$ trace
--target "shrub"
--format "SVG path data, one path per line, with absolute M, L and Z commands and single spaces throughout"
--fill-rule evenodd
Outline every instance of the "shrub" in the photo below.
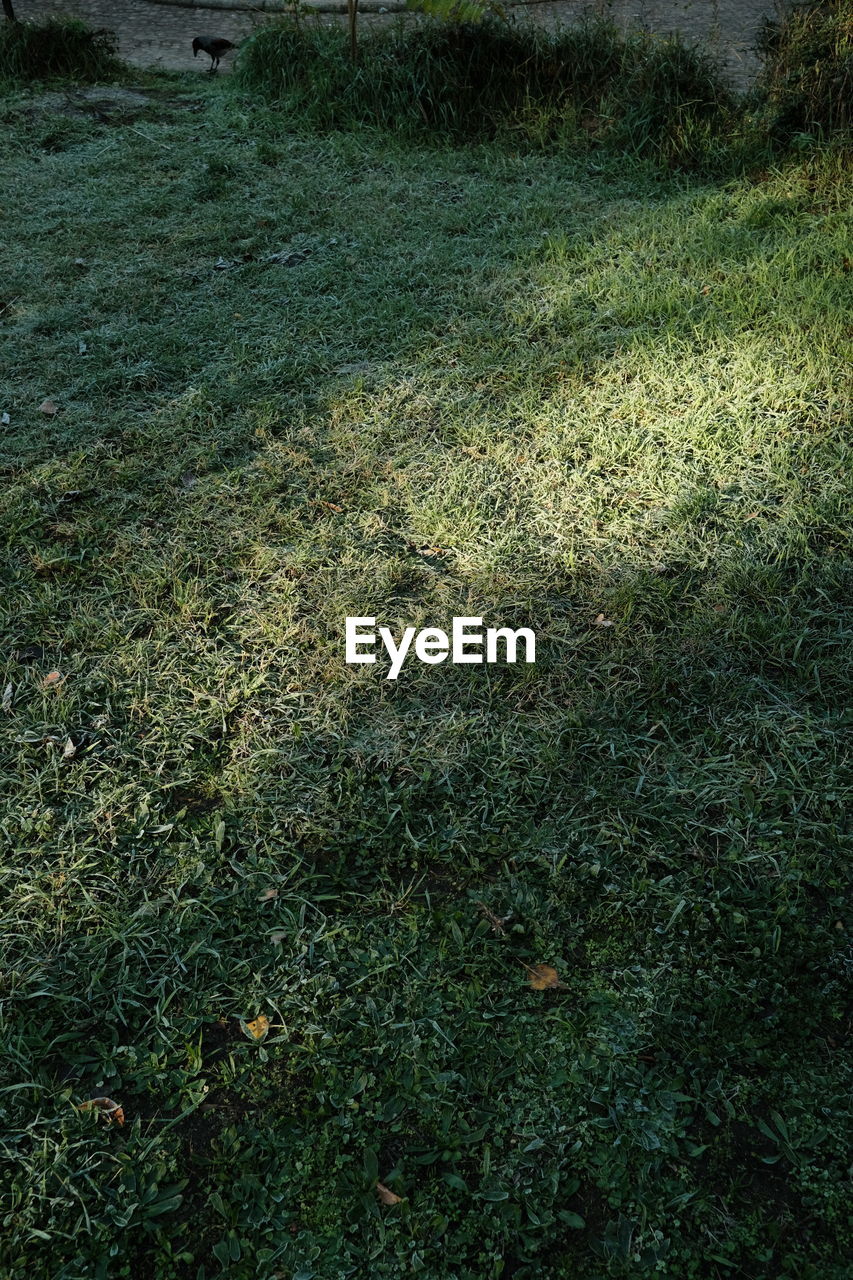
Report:
M 78 81 L 89 82 L 113 78 L 122 68 L 116 56 L 116 41 L 113 33 L 103 30 L 92 31 L 83 21 L 71 18 L 50 18 L 40 23 L 21 21 L 0 23 L 0 79 L 16 82 L 63 77 Z
M 853 115 L 853 0 L 805 0 L 780 20 L 766 22 L 759 40 L 759 50 L 765 65 L 759 88 L 766 101 L 771 134 L 777 142 L 787 143 L 798 134 L 812 133 L 825 140 L 831 135 L 850 131 Z
M 628 38 L 622 73 L 614 84 L 608 103 L 614 121 L 610 135 L 610 142 L 641 152 L 656 150 L 663 159 L 682 160 L 701 153 L 712 134 L 724 132 L 735 105 L 734 96 L 726 84 L 717 63 L 705 52 L 674 37 L 658 38 L 640 32 Z
M 311 127 L 339 127 L 362 122 L 412 133 L 427 131 L 458 139 L 478 140 L 524 129 L 544 141 L 570 136 L 578 143 L 616 141 L 641 153 L 654 151 L 670 160 L 686 161 L 695 143 L 697 122 L 707 131 L 723 121 L 732 97 L 713 62 L 705 55 L 673 38 L 662 42 L 644 34 L 623 35 L 613 23 L 595 18 L 555 32 L 486 16 L 481 23 L 429 21 L 395 31 L 370 32 L 362 41 L 359 64 L 352 66 L 342 31 L 280 22 L 263 27 L 244 44 L 237 65 L 238 82 L 279 100 L 285 109 Z

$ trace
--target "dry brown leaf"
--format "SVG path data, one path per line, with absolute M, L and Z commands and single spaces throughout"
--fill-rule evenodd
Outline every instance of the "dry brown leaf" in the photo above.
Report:
M 401 1202 L 402 1197 L 398 1196 L 383 1184 L 377 1181 L 376 1186 L 377 1195 L 381 1203 L 388 1205 L 393 1205 Z
M 108 1097 L 100 1096 L 89 1100 L 81 1104 L 78 1109 L 82 1111 L 94 1109 L 103 1115 L 109 1123 L 115 1121 L 120 1127 L 126 1122 L 122 1106 Z
M 56 687 L 62 682 L 63 678 L 60 672 L 56 671 L 52 671 L 45 676 L 42 683 L 44 688 Z
M 269 1019 L 264 1015 L 259 1015 L 256 1019 L 242 1024 L 249 1037 L 257 1041 L 264 1039 L 268 1032 L 270 1027 Z
M 343 509 L 341 506 L 335 503 L 327 501 L 321 501 L 321 505 L 334 512 L 338 513 L 342 513 Z
M 46 399 L 40 404 L 39 409 L 40 412 L 48 416 L 53 416 L 57 414 L 58 408 L 56 404 L 50 399 Z
M 4 691 L 2 702 L 2 709 L 4 713 L 8 713 L 12 707 L 14 688 L 13 690 L 13 685 L 10 681 L 7 685 Z
M 593 625 L 608 628 L 614 626 L 614 621 L 606 619 L 604 613 L 599 613 L 594 620 Z
M 277 898 L 278 894 L 278 890 L 270 887 L 266 889 L 259 895 L 257 900 L 260 902 L 268 901 Z
M 565 988 L 565 984 L 560 981 L 556 969 L 548 965 L 541 964 L 533 966 L 524 965 L 528 972 L 530 986 L 535 990 L 558 989 Z

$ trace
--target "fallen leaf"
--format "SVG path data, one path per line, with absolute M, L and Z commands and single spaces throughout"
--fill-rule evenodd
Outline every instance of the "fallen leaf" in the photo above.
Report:
M 287 937 L 287 933 L 284 931 L 276 931 L 270 934 L 270 940 L 275 944 L 279 944 Z
M 42 684 L 44 688 L 56 687 L 62 682 L 63 678 L 59 671 L 52 671 L 44 677 Z
M 67 760 L 73 759 L 77 753 L 77 747 L 70 735 L 65 742 L 62 759 Z
M 321 501 L 321 505 L 337 513 L 341 513 L 344 509 L 339 505 L 331 502 L 325 501 Z
M 11 420 L 9 415 L 7 412 L 3 412 L 0 416 L 0 425 L 5 426 L 10 425 Z
M 524 967 L 528 970 L 530 986 L 535 990 L 541 990 L 565 988 L 565 984 L 560 981 L 556 969 L 551 966 L 542 964 L 528 967 L 525 963 Z
M 7 713 L 11 710 L 13 699 L 13 685 L 10 681 L 7 685 L 4 691 L 2 702 L 2 710 Z
M 45 399 L 38 408 L 40 412 L 48 416 L 53 416 L 57 414 L 58 408 L 56 404 L 50 399 Z
M 82 1111 L 94 1109 L 104 1115 L 108 1122 L 115 1121 L 120 1127 L 126 1122 L 122 1106 L 108 1097 L 101 1096 L 89 1100 L 81 1104 L 78 1109 Z
M 277 898 L 278 894 L 278 890 L 274 888 L 267 888 L 259 895 L 257 900 L 260 902 L 268 901 Z
M 78 354 L 86 354 L 88 350 L 87 343 L 83 340 L 78 340 Z
M 386 1205 L 393 1205 L 401 1202 L 402 1197 L 398 1196 L 383 1184 L 377 1181 L 376 1186 L 377 1194 L 380 1202 Z
M 245 1030 L 251 1038 L 257 1041 L 264 1039 L 268 1032 L 270 1027 L 269 1019 L 264 1015 L 260 1015 L 255 1019 L 243 1024 Z
M 406 544 L 408 549 L 417 554 L 425 556 L 441 556 L 448 554 L 448 550 L 440 546 L 427 544 L 417 544 L 409 542 Z
M 605 618 L 604 613 L 599 613 L 594 620 L 593 625 L 608 628 L 614 626 L 614 622 Z

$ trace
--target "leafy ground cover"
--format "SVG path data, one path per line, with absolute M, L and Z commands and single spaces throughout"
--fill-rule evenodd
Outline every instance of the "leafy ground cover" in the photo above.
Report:
M 7 1274 L 83 1278 L 338 1277 L 841 1277 L 848 1246 L 844 872 L 848 853 L 850 640 L 849 181 L 832 153 L 810 153 L 778 169 L 705 186 L 602 154 L 582 159 L 496 147 L 404 147 L 370 132 L 311 138 L 216 82 L 187 93 L 164 77 L 113 104 L 74 93 L 4 97 L 2 511 L 9 566 L 2 598 L 2 772 L 0 1265 Z M 390 626 L 444 624 L 460 613 L 537 629 L 536 667 L 405 667 L 397 683 L 343 661 L 343 617 L 373 613 Z M 553 965 L 562 985 L 535 991 L 530 969 Z

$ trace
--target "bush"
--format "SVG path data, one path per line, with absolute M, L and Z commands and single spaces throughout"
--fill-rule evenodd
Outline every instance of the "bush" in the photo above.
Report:
M 243 45 L 236 68 L 239 83 L 274 98 L 308 126 L 328 128 L 367 123 L 413 133 L 428 131 L 457 139 L 483 140 L 522 129 L 544 141 L 569 136 L 577 143 L 617 141 L 641 153 L 653 152 L 675 161 L 689 160 L 700 122 L 706 134 L 716 122 L 722 126 L 731 97 L 717 68 L 707 56 L 673 38 L 662 41 L 642 33 L 623 35 L 614 24 L 596 18 L 552 33 L 537 27 L 487 18 L 482 23 L 425 22 L 395 31 L 371 31 L 362 40 L 358 65 L 349 60 L 345 33 L 335 28 L 301 27 L 286 21 L 263 26 Z
M 123 67 L 116 56 L 116 41 L 113 33 L 103 30 L 92 31 L 82 20 L 68 18 L 51 18 L 41 23 L 21 21 L 0 23 L 0 79 L 17 82 L 64 77 L 80 82 L 90 82 L 113 78 Z
M 629 38 L 623 72 L 614 86 L 609 103 L 614 120 L 610 141 L 640 152 L 654 148 L 665 158 L 676 160 L 702 151 L 711 134 L 722 132 L 732 113 L 735 98 L 725 83 L 717 65 L 708 54 L 673 37 L 659 39 L 642 34 Z
M 764 64 L 760 87 L 768 108 L 770 133 L 777 142 L 787 143 L 798 134 L 813 133 L 824 141 L 832 134 L 849 132 L 853 121 L 853 0 L 805 0 L 779 21 L 767 21 L 760 36 L 759 48 Z

